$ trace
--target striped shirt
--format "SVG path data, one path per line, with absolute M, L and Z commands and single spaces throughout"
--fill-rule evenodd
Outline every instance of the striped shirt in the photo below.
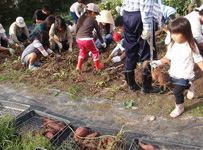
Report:
M 164 17 L 162 12 L 161 7 L 159 4 L 155 3 L 153 9 L 153 20 L 158 23 L 162 30 L 163 28 L 164 30 Z
M 124 11 L 130 12 L 139 11 L 141 12 L 141 15 L 143 24 L 143 28 L 146 30 L 147 30 L 151 29 L 152 23 L 153 14 L 153 10 L 154 0 L 123 0 L 123 6 L 122 6 Z

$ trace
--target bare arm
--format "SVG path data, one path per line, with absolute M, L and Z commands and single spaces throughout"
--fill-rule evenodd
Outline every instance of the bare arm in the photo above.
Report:
M 166 57 L 164 57 L 159 60 L 163 63 L 161 64 L 163 64 L 167 63 L 171 60 Z
M 198 63 L 197 63 L 200 69 L 203 71 L 203 61 Z

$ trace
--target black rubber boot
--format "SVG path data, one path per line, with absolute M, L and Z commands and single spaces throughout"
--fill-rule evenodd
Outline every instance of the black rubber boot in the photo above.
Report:
M 141 93 L 143 94 L 154 93 L 158 93 L 161 91 L 159 90 L 161 89 L 157 88 L 152 87 L 151 83 L 152 85 L 152 79 L 151 75 L 142 75 L 142 86 Z
M 128 89 L 131 91 L 135 91 L 139 89 L 140 89 L 136 82 L 135 83 L 135 79 L 134 70 L 128 70 L 126 71 L 125 72 L 125 78 L 128 85 Z

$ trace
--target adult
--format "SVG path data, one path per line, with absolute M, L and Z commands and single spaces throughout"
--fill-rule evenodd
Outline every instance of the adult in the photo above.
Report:
M 76 27 L 77 22 L 80 17 L 85 12 L 86 8 L 85 3 L 84 5 L 85 1 L 86 0 L 78 0 L 78 1 L 72 4 L 70 8 L 70 12 L 74 22 L 74 26 Z
M 152 12 L 153 10 L 154 0 L 123 0 L 123 5 L 124 13 L 123 17 L 124 39 L 124 46 L 126 54 L 125 75 L 129 90 L 134 91 L 139 89 L 139 87 L 135 81 L 134 69 L 136 68 L 137 62 L 141 62 L 142 63 L 150 60 L 150 57 L 153 57 L 153 53 L 149 53 L 154 51 L 150 51 L 150 47 L 147 41 L 151 36 L 152 32 L 152 21 L 153 17 Z M 153 88 L 151 84 L 152 84 L 152 80 L 150 66 L 148 62 L 148 68 L 143 68 L 142 71 L 142 88 L 141 90 L 142 94 L 151 93 L 158 93 L 160 90 L 157 88 Z
M 115 27 L 114 23 L 113 18 L 110 11 L 106 10 L 103 10 L 99 13 L 101 14 L 97 16 L 96 19 L 98 23 L 100 28 L 100 32 L 103 38 L 103 39 L 107 46 L 113 42 L 113 34 L 115 31 Z M 96 32 L 94 32 L 95 43 L 98 49 L 100 50 L 104 47 L 101 44 Z
M 5 29 L 3 27 L 1 23 L 0 26 L 0 50 L 9 51 L 11 53 L 13 53 L 15 51 L 11 48 L 7 48 L 7 43 L 12 44 L 14 43 L 12 40 L 8 39 L 5 33 Z
M 194 9 L 196 10 L 187 15 L 184 17 L 188 19 L 191 25 L 191 26 L 193 37 L 196 41 L 199 49 L 200 51 L 200 53 L 203 57 L 203 37 L 202 33 L 203 17 L 203 5 L 201 5 L 201 7 Z
M 59 16 L 57 16 L 55 20 L 55 21 L 54 25 L 53 23 L 50 29 L 49 34 L 51 45 L 53 50 L 61 51 L 62 49 L 69 50 L 67 51 L 72 52 L 72 48 L 73 40 L 70 30 L 68 26 L 63 18 Z
M 37 25 L 36 25 L 34 29 L 30 35 L 30 40 L 33 41 L 36 36 L 42 31 L 47 31 L 48 32 L 51 26 L 55 21 L 55 17 L 52 15 L 51 15 L 47 17 L 44 22 L 42 22 Z
M 161 5 L 165 4 L 164 3 L 163 0 L 155 0 L 155 2 Z
M 201 0 L 191 0 L 191 4 L 190 2 L 188 9 L 188 14 L 192 12 L 194 8 L 196 2 L 197 7 L 200 7 L 201 5 Z
M 51 11 L 51 10 L 50 6 L 45 4 L 42 9 L 39 9 L 35 11 L 33 18 L 33 24 L 38 24 L 44 21 L 45 21 L 46 18 L 50 15 Z
M 27 27 L 24 21 L 24 18 L 22 17 L 17 17 L 15 22 L 12 23 L 9 29 L 9 33 L 11 40 L 12 40 L 19 45 L 22 43 L 20 42 L 26 42 L 24 41 L 29 40 L 29 32 Z

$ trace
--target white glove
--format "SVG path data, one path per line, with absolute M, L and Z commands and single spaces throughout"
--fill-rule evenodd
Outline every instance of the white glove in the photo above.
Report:
M 71 47 L 70 49 L 69 47 L 68 52 L 72 52 L 73 51 Z
M 60 54 L 56 54 L 56 57 L 60 58 L 62 56 Z
M 120 56 L 117 56 L 112 58 L 112 62 L 116 63 L 121 61 L 121 60 Z
M 106 43 L 105 42 L 101 44 L 103 47 L 104 48 L 106 48 Z
M 56 60 L 54 59 L 56 58 L 52 57 L 52 61 Z
M 167 35 L 165 39 L 165 45 L 168 45 L 171 41 L 171 35 L 169 31 L 167 31 Z
M 58 42 L 57 44 L 60 50 L 61 49 L 63 48 L 62 43 Z
M 14 51 L 11 47 L 9 50 L 11 54 L 15 52 Z
M 91 50 L 88 54 L 90 57 L 92 54 Z
M 13 41 L 9 39 L 8 43 L 10 44 L 14 44 L 14 41 Z
M 159 60 L 155 60 L 150 63 L 150 64 L 153 68 L 157 68 L 157 67 L 162 65 L 162 62 Z
M 142 33 L 141 37 L 143 40 L 147 40 L 150 36 L 151 38 L 151 30 L 143 30 Z

